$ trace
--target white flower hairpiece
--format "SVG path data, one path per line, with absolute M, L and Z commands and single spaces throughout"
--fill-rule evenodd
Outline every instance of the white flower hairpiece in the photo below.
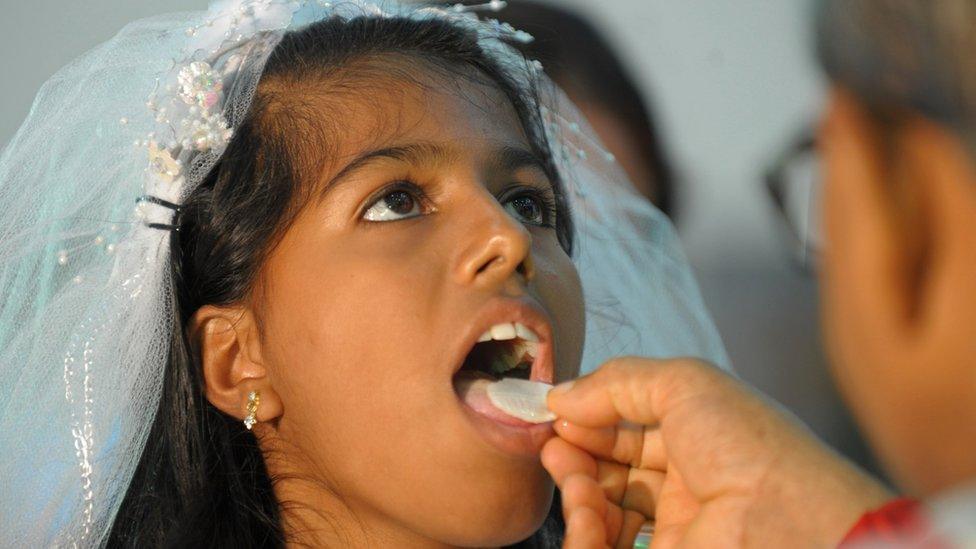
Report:
M 265 53 L 276 44 L 269 42 L 258 52 L 249 47 L 261 34 L 288 28 L 296 12 L 312 2 L 291 0 L 224 0 L 212 4 L 205 22 L 185 29 L 188 39 L 183 59 L 177 60 L 147 102 L 157 124 L 156 130 L 136 144 L 147 148 L 149 155 L 148 171 L 151 180 L 147 186 L 148 194 L 158 193 L 178 198 L 182 189 L 173 187 L 186 181 L 185 171 L 197 154 L 209 152 L 218 157 L 233 135 L 233 129 L 224 112 L 227 100 L 226 93 L 248 55 Z M 515 29 L 511 25 L 492 20 L 486 25 L 478 21 L 476 11 L 499 11 L 506 6 L 505 0 L 490 0 L 485 3 L 416 9 L 411 12 L 414 17 L 434 16 L 449 19 L 472 29 L 483 39 L 522 42 L 532 41 L 531 35 Z M 383 9 L 379 4 L 366 0 L 347 1 L 341 5 L 319 0 L 315 4 L 318 8 L 334 9 L 338 15 L 344 10 L 384 17 L 397 15 Z
M 182 67 L 178 73 L 179 95 L 187 105 L 196 105 L 206 111 L 218 103 L 223 85 L 213 69 L 207 62 L 197 61 Z

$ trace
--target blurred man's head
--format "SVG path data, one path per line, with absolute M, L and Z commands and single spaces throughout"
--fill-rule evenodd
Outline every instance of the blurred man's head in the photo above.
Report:
M 819 51 L 834 88 L 821 134 L 826 180 L 825 203 L 826 245 L 822 278 L 825 328 L 838 382 L 875 449 L 896 479 L 912 490 L 924 495 L 976 476 L 976 225 L 976 4 L 973 0 L 825 0 L 820 20 Z
M 632 78 L 610 46 L 593 25 L 575 13 L 554 5 L 522 0 L 509 0 L 506 9 L 491 15 L 533 35 L 535 40 L 522 48 L 528 57 L 542 62 L 546 72 L 566 93 L 579 108 L 624 169 L 639 192 L 647 197 L 665 213 L 673 216 L 672 173 L 650 111 Z

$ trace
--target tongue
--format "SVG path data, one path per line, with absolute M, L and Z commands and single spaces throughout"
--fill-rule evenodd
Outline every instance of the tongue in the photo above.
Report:
M 525 426 L 553 420 L 551 418 L 543 418 L 538 416 L 528 417 L 517 407 L 506 406 L 507 400 L 497 398 L 498 390 L 494 391 L 496 398 L 494 399 L 489 396 L 491 390 L 500 384 L 504 385 L 504 380 L 499 381 L 486 378 L 483 374 L 475 372 L 460 372 L 454 379 L 455 390 L 464 403 L 478 413 L 501 423 L 517 426 Z M 499 408 L 499 404 L 507 409 L 509 413 Z

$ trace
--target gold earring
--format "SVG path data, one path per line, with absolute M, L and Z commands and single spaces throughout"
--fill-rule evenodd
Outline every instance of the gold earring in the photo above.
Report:
M 247 414 L 243 421 L 245 427 L 249 430 L 251 430 L 253 426 L 257 421 L 256 415 L 258 407 L 260 403 L 260 396 L 258 391 L 251 391 L 248 395 L 248 401 L 246 406 Z

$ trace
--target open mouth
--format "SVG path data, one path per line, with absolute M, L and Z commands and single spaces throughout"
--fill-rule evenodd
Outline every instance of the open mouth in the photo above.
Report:
M 462 403 L 475 413 L 491 421 L 514 427 L 526 428 L 552 419 L 536 413 L 526 414 L 527 405 L 524 400 L 515 400 L 522 404 L 514 409 L 497 400 L 501 389 L 496 382 L 509 379 L 523 383 L 529 381 L 551 383 L 553 374 L 549 325 L 541 319 L 523 315 L 524 322 L 503 322 L 493 324 L 479 336 L 468 352 L 453 378 L 454 389 Z M 521 385 L 505 386 L 510 395 L 513 388 L 527 387 Z M 527 324 L 532 324 L 536 329 L 530 328 Z
M 460 377 L 474 377 L 495 380 L 508 377 L 529 380 L 532 374 L 533 365 L 539 355 L 540 337 L 533 331 L 522 323 L 497 323 L 483 333 L 466 357 L 461 368 L 456 375 Z

